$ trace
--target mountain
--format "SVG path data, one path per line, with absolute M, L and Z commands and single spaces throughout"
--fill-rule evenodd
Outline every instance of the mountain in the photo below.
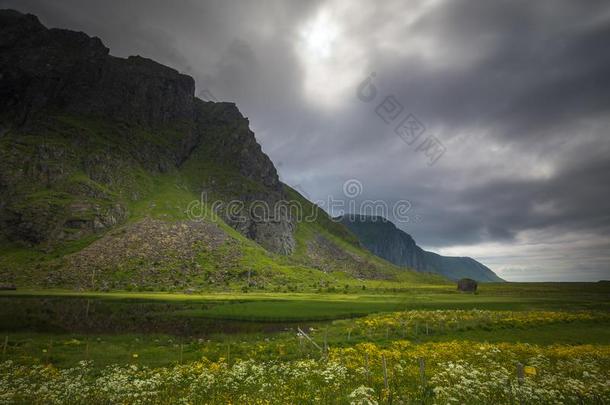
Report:
M 350 214 L 340 218 L 340 222 L 347 226 L 358 238 L 363 245 L 373 253 L 397 265 L 412 268 L 418 271 L 437 273 L 450 279 L 455 280 L 466 277 L 483 282 L 499 282 L 504 281 L 489 268 L 477 261 L 469 257 L 449 257 L 426 251 L 419 247 L 411 236 L 398 228 L 391 222 L 382 217 L 355 215 Z
M 193 78 L 142 56 L 113 57 L 100 39 L 78 32 L 44 27 L 35 16 L 11 10 L 0 10 L 0 284 L 104 290 L 119 289 L 158 290 L 261 288 L 302 290 L 339 287 L 365 279 L 420 283 L 444 282 L 441 277 L 404 270 L 362 249 L 354 235 L 345 227 L 332 221 L 327 214 L 280 181 L 275 166 L 257 142 L 247 120 L 232 102 L 205 102 L 194 96 L 195 84 Z M 311 219 L 303 221 L 289 209 L 295 205 Z M 260 208 L 269 207 L 270 211 L 261 216 Z

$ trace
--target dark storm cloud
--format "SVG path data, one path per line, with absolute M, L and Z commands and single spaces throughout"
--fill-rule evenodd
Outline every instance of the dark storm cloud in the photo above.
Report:
M 538 2 L 533 5 L 526 2 L 487 2 L 453 1 L 445 8 L 426 16 L 403 33 L 405 37 L 425 33 L 450 47 L 470 53 L 476 53 L 479 58 L 475 63 L 457 67 L 459 61 L 447 59 L 439 69 L 430 70 L 426 61 L 412 59 L 396 65 L 387 57 L 382 63 L 390 63 L 395 83 L 393 87 L 420 106 L 422 110 L 433 118 L 439 117 L 446 125 L 457 127 L 474 122 L 494 126 L 495 135 L 530 138 L 561 126 L 567 121 L 607 112 L 610 105 L 610 93 L 602 90 L 610 88 L 610 53 L 606 50 L 610 39 L 610 28 L 607 8 L 591 3 L 578 7 L 573 3 L 562 6 L 557 2 Z M 595 21 L 596 17 L 604 15 L 605 10 L 606 18 Z M 459 50 L 455 56 L 460 59 Z
M 235 101 L 249 120 L 264 148 L 278 166 L 281 178 L 316 199 L 325 200 L 330 195 L 341 198 L 343 182 L 354 177 L 365 187 L 358 199 L 411 200 L 418 221 L 398 224 L 424 245 L 445 253 L 476 256 L 508 279 L 597 279 L 610 277 L 610 213 L 608 209 L 610 164 L 610 7 L 605 1 L 386 1 L 377 4 L 339 0 L 313 2 L 161 1 L 0 1 L 0 6 L 37 14 L 46 25 L 80 30 L 101 37 L 114 55 L 141 54 L 194 76 L 199 90 L 210 90 L 218 99 Z M 392 95 L 427 127 L 426 134 L 438 136 L 448 151 L 433 167 L 415 147 L 406 145 L 375 113 L 375 106 L 387 95 Z M 374 70 L 379 99 L 367 104 L 355 97 L 358 83 Z

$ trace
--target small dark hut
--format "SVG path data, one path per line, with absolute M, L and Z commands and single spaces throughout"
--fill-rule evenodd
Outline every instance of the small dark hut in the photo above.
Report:
M 460 279 L 457 283 L 457 287 L 458 291 L 463 292 L 469 292 L 473 293 L 476 292 L 478 284 L 475 280 L 468 278 L 462 278 L 464 279 Z

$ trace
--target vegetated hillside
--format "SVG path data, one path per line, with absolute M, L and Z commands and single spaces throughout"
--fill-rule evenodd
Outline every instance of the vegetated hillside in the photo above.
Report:
M 72 31 L 44 28 L 36 17 L 5 9 L 0 16 L 0 283 L 21 286 L 67 287 L 86 289 L 132 289 L 169 290 L 229 288 L 318 289 L 349 285 L 360 287 L 361 279 L 419 282 L 439 282 L 443 279 L 399 268 L 361 249 L 354 235 L 294 191 L 280 182 L 274 165 L 262 151 L 247 122 L 234 104 L 205 102 L 194 97 L 194 79 L 139 55 L 125 59 L 113 57 L 99 39 Z M 261 201 L 271 207 L 298 200 L 306 212 L 321 211 L 316 221 L 300 222 L 285 209 L 267 218 L 256 215 L 254 205 Z
M 357 236 L 364 246 L 376 255 L 385 259 L 399 266 L 405 266 L 420 271 L 437 273 L 450 279 L 455 280 L 466 277 L 485 282 L 499 282 L 504 281 L 489 268 L 477 261 L 469 257 L 449 257 L 426 251 L 419 247 L 411 236 L 398 228 L 391 222 L 383 217 L 355 215 L 344 215 L 340 220 Z

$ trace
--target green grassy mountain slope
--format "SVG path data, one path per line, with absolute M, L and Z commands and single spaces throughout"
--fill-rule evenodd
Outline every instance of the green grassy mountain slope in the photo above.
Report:
M 152 290 L 156 291 L 228 289 L 315 290 L 409 283 L 440 283 L 442 278 L 397 267 L 365 251 L 346 227 L 331 220 L 326 213 L 280 182 L 272 161 L 262 152 L 247 122 L 234 104 L 204 102 L 194 97 L 193 79 L 143 57 L 112 58 L 99 39 L 66 30 L 47 30 L 34 16 L 0 10 L 0 225 L 0 284 L 13 284 L 19 287 L 54 287 L 93 290 Z M 284 210 L 262 217 L 256 213 L 261 203 L 270 207 L 296 204 L 305 213 L 318 213 L 312 221 Z
M 254 193 L 266 189 L 264 185 L 246 178 L 228 168 L 208 163 L 195 172 L 188 161 L 180 168 L 173 168 L 162 174 L 122 155 L 116 143 L 104 150 L 105 161 L 104 172 L 110 181 L 97 180 L 95 168 L 91 177 L 77 168 L 83 157 L 91 155 L 104 144 L 103 137 L 97 138 L 96 131 L 110 137 L 116 128 L 100 120 L 61 116 L 52 118 L 47 116 L 47 123 L 52 121 L 58 129 L 46 132 L 45 141 L 64 151 L 50 154 L 60 156 L 61 160 L 45 159 L 43 166 L 58 167 L 64 175 L 50 182 L 39 182 L 33 177 L 21 177 L 17 183 L 24 186 L 12 189 L 11 210 L 21 209 L 20 217 L 32 218 L 32 224 L 38 227 L 37 216 L 47 217 L 44 234 L 51 235 L 41 242 L 31 239 L 17 240 L 14 235 L 4 235 L 0 252 L 0 279 L 2 284 L 14 284 L 18 286 L 57 287 L 100 290 L 147 290 L 170 291 L 225 289 L 313 290 L 363 285 L 362 280 L 436 283 L 439 278 L 400 269 L 362 249 L 353 235 L 342 225 L 332 221 L 326 213 L 285 185 L 287 201 L 298 201 L 307 217 L 317 212 L 315 221 L 295 221 L 296 248 L 292 254 L 284 255 L 270 251 L 229 225 L 207 204 L 200 205 L 201 197 L 195 184 L 212 183 L 217 185 L 207 197 Z M 17 130 L 4 135 L 1 153 L 11 154 L 13 160 L 3 159 L 7 167 L 22 173 L 32 172 L 30 160 L 39 141 L 35 133 L 26 135 Z M 121 206 L 122 217 L 112 224 L 96 227 L 99 214 L 104 208 Z M 141 136 L 145 138 L 153 135 L 141 130 Z M 192 215 L 194 201 L 198 212 Z M 15 145 L 21 145 L 18 157 Z

